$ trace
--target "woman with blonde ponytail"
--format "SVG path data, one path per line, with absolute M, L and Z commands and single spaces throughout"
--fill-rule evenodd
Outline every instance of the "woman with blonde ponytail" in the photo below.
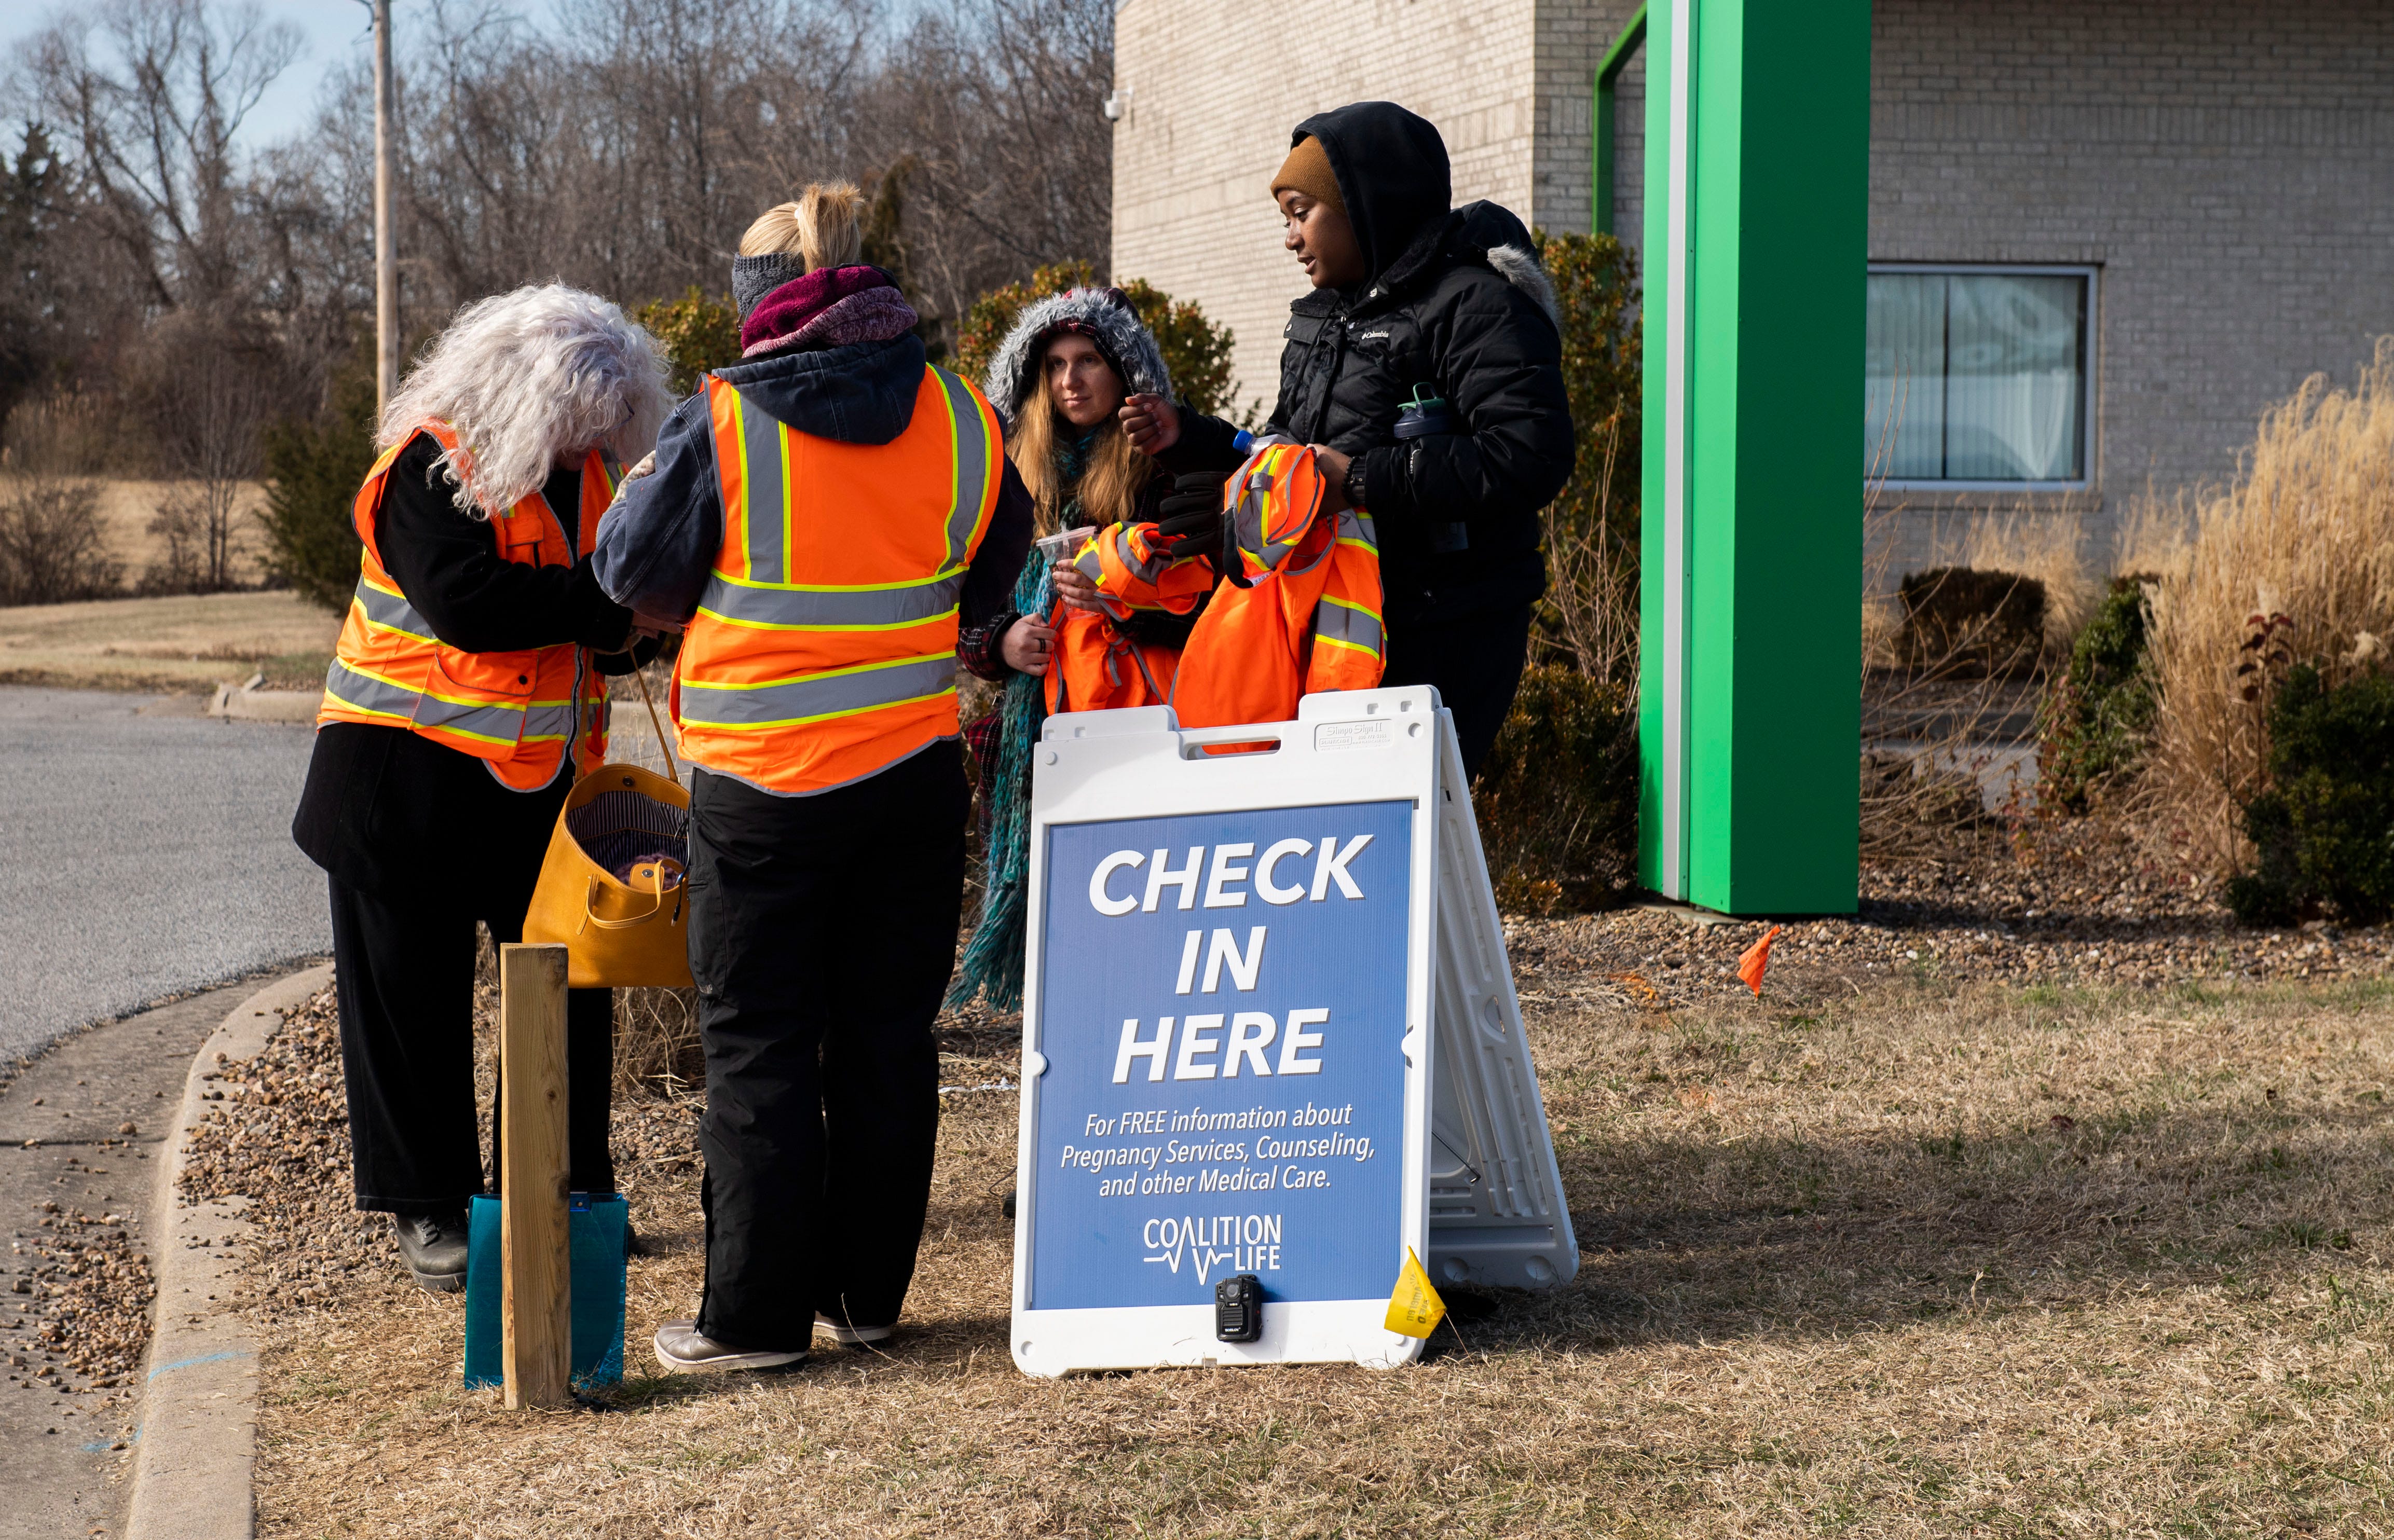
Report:
M 664 426 L 651 472 L 631 481 L 598 534 L 598 581 L 617 602 L 685 631 L 672 700 L 683 758 L 692 766 L 689 937 L 708 1082 L 701 1135 L 707 1219 L 705 1283 L 697 1313 L 656 1331 L 653 1355 L 671 1373 L 779 1367 L 805 1359 L 812 1340 L 879 1345 L 890 1336 L 909 1288 L 927 1201 L 938 1113 L 936 1053 L 929 1031 L 954 960 L 967 803 L 954 685 L 957 634 L 1000 613 L 1032 542 L 1033 500 L 1003 455 L 996 415 L 970 383 L 927 363 L 914 312 L 888 272 L 861 261 L 861 195 L 850 183 L 817 183 L 755 219 L 731 266 L 743 360 L 712 375 Z

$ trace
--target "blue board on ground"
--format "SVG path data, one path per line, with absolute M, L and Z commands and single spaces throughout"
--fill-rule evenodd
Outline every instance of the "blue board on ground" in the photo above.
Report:
M 1434 690 L 1420 686 L 1308 697 L 1296 722 L 1182 731 L 1166 708 L 1052 717 L 1035 757 L 1012 1351 L 1023 1370 L 1042 1376 L 1108 1368 L 1246 1362 L 1348 1361 L 1388 1367 L 1415 1357 L 1422 1344 L 1385 1329 L 1387 1305 L 1408 1246 L 1438 1267 L 1433 1211 L 1490 1229 L 1446 1261 L 1447 1276 L 1544 1283 L 1568 1277 L 1577 1265 L 1466 796 L 1454 819 L 1459 768 Z M 1217 1332 L 1216 1288 L 1243 1273 L 1260 1285 L 1260 1336 L 1227 1342 Z M 1484 1028 L 1432 1053 L 1433 1017 L 1475 1009 L 1506 1032 Z M 1440 897 L 1465 873 L 1480 893 Z
M 585 1389 L 618 1385 L 623 1373 L 628 1213 L 626 1199 L 616 1193 L 575 1193 L 569 1199 L 571 1372 L 575 1389 Z M 464 1384 L 467 1389 L 502 1385 L 504 1377 L 504 1351 L 501 1198 L 476 1194 L 469 1206 Z

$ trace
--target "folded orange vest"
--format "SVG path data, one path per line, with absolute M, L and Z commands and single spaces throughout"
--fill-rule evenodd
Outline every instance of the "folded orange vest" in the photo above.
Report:
M 1224 511 L 1231 520 L 1238 570 L 1216 591 L 1210 562 L 1201 558 L 1177 560 L 1156 550 L 1155 525 L 1113 526 L 1099 532 L 1075 559 L 1105 599 L 1123 612 L 1145 607 L 1186 614 L 1205 592 L 1216 593 L 1182 652 L 1164 697 L 1185 728 L 1291 720 L 1303 694 L 1376 687 L 1385 666 L 1381 583 L 1374 526 L 1366 509 L 1323 510 L 1324 483 L 1311 449 L 1283 440 L 1261 444 L 1224 486 Z

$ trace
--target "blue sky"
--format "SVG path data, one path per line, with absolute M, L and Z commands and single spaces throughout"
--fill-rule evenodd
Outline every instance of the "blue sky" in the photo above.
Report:
M 360 0 L 261 0 L 261 7 L 270 20 L 286 21 L 300 30 L 303 49 L 243 126 L 242 137 L 254 148 L 291 135 L 310 124 L 322 80 L 351 60 L 370 58 L 369 13 Z M 46 28 L 62 7 L 46 4 L 0 3 L 0 58 L 16 44 Z M 419 0 L 394 0 L 394 25 L 402 37 L 412 16 L 426 9 Z

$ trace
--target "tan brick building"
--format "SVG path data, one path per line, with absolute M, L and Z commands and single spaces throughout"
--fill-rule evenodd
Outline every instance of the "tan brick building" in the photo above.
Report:
M 1875 0 L 1874 26 L 1870 362 L 1877 421 L 1865 441 L 1890 446 L 1891 497 L 1912 511 L 1907 565 L 1927 559 L 1932 529 L 1974 507 L 2085 514 L 2090 558 L 2104 559 L 2110 526 L 2133 494 L 2227 477 L 2258 412 L 2317 370 L 2348 380 L 2378 335 L 2394 332 L 2394 4 L 2361 0 Z M 1349 99 L 1393 99 L 1439 124 L 1454 153 L 1455 199 L 1493 198 L 1550 230 L 1589 228 L 1593 69 L 1635 7 L 1631 0 L 1326 0 L 1282 5 L 1125 0 L 1117 12 L 1113 267 L 1195 301 L 1235 329 L 1241 399 L 1271 403 L 1285 307 L 1304 280 L 1280 245 L 1266 187 L 1298 118 Z M 1642 59 L 1624 73 L 1618 95 L 1615 229 L 1635 244 L 1642 223 Z

